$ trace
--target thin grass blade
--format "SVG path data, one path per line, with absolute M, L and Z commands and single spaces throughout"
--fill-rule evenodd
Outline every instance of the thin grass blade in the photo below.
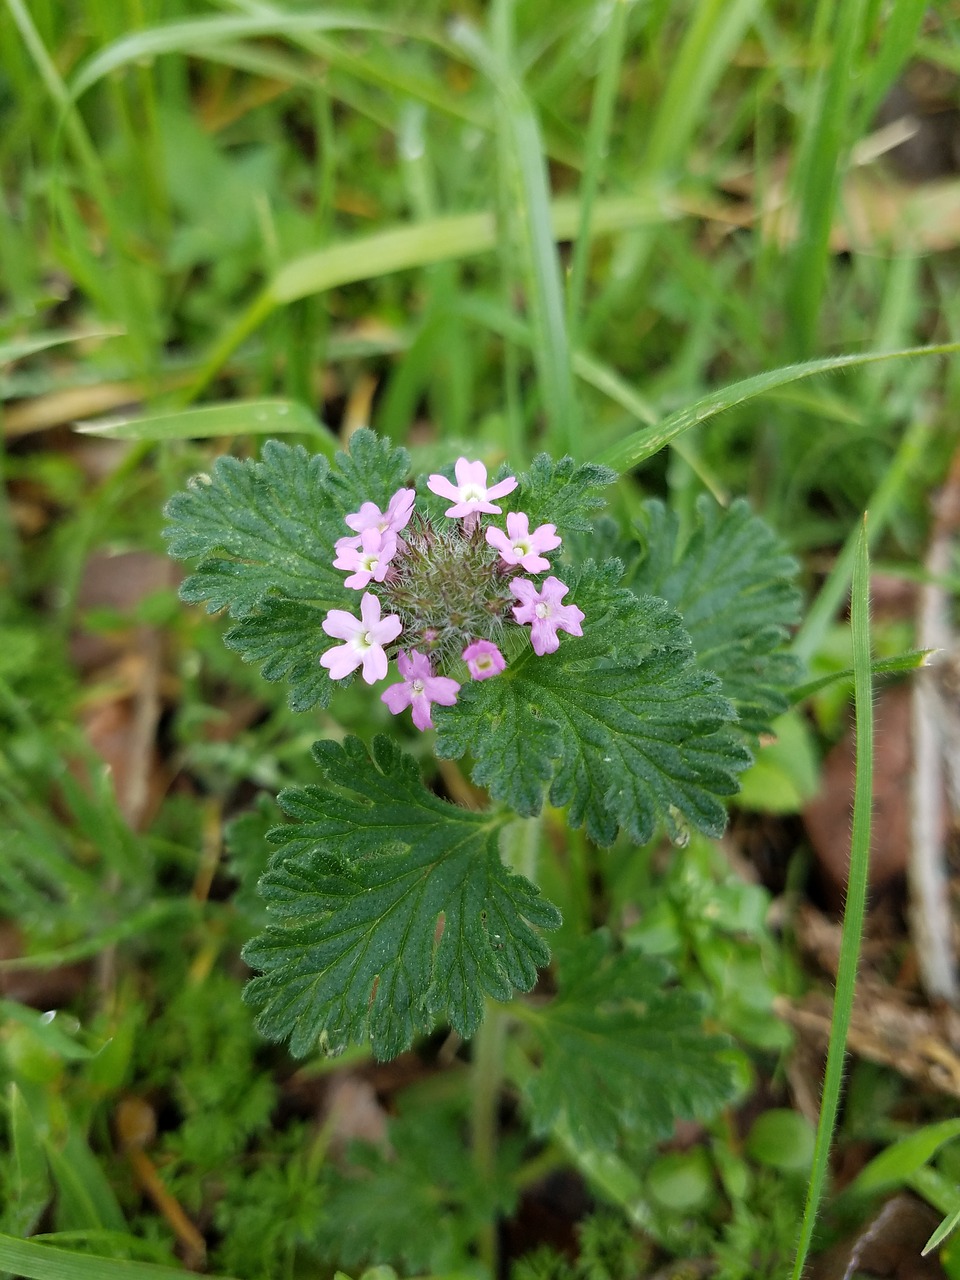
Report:
M 847 1040 L 855 994 L 856 976 L 863 931 L 870 852 L 873 785 L 873 717 L 869 608 L 869 554 L 865 515 L 856 546 L 851 603 L 856 729 L 856 771 L 849 873 L 832 1022 L 813 1164 L 792 1279 L 801 1280 L 828 1174 L 828 1161 L 839 1105 Z

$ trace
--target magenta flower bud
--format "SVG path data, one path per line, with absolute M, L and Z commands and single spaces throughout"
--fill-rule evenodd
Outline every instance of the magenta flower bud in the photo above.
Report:
M 467 665 L 472 679 L 477 680 L 483 680 L 491 678 L 504 670 L 506 665 L 505 659 L 496 645 L 489 641 L 481 639 L 474 641 L 464 649 L 462 656 Z
M 559 646 L 558 629 L 576 636 L 582 636 L 581 624 L 585 616 L 576 605 L 562 605 L 561 600 L 570 589 L 554 576 L 550 576 L 543 583 L 539 592 L 535 584 L 524 578 L 513 579 L 510 586 L 513 593 L 522 603 L 513 607 L 513 614 L 519 624 L 531 623 L 531 642 L 535 653 L 540 656 L 556 651 Z
M 394 716 L 410 705 L 414 724 L 421 731 L 433 728 L 431 713 L 431 704 L 450 706 L 455 703 L 460 687 L 459 683 L 448 677 L 434 676 L 429 658 L 415 649 L 409 656 L 402 651 L 398 656 L 398 667 L 403 678 L 402 683 L 391 685 L 380 697 Z

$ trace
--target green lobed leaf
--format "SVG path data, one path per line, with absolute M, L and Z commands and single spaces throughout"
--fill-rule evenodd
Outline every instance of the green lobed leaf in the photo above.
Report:
M 697 670 L 690 643 L 678 616 L 662 599 L 639 597 L 618 585 L 623 565 L 613 559 L 600 566 L 588 562 L 579 575 L 569 574 L 570 593 L 565 602 L 577 604 L 585 614 L 582 637 L 562 636 L 558 652 L 538 658 L 529 647 L 496 679 L 465 685 L 454 708 L 436 708 L 437 750 L 441 757 L 473 756 L 473 779 L 525 816 L 538 812 L 547 786 L 552 804 L 569 806 L 569 821 L 602 845 L 611 844 L 621 826 L 640 843 L 649 839 L 660 820 L 677 836 L 686 822 L 712 835 L 721 833 L 727 819 L 721 798 L 736 792 L 735 774 L 750 762 L 749 753 L 728 726 L 735 713 L 714 676 Z
M 529 515 L 531 529 L 544 522 L 554 523 L 561 537 L 573 532 L 587 532 L 606 501 L 599 491 L 616 480 L 616 473 L 605 467 L 593 463 L 577 464 L 573 458 L 568 456 L 556 461 L 544 452 L 535 457 L 528 471 L 519 477 L 519 488 L 516 507 Z
M 225 634 L 225 642 L 246 660 L 259 665 L 266 680 L 288 680 L 290 707 L 299 712 L 329 702 L 331 683 L 318 658 L 330 643 L 321 626 L 329 607 L 357 608 L 357 594 L 344 589 L 342 572 L 333 569 L 334 541 L 348 532 L 343 517 L 369 500 L 383 507 L 408 474 L 409 455 L 364 429 L 351 436 L 349 453 L 337 453 L 333 467 L 320 455 L 273 440 L 266 442 L 259 461 L 220 457 L 208 477 L 198 477 L 167 503 L 169 551 L 176 558 L 201 560 L 196 571 L 186 578 L 179 591 L 185 602 L 206 604 L 209 613 L 226 610 L 239 622 Z
M 463 1036 L 470 1036 L 482 1020 L 484 995 L 503 1000 L 534 985 L 537 969 L 549 960 L 549 951 L 532 926 L 557 928 L 560 913 L 530 883 L 503 866 L 497 846 L 502 820 L 458 808 L 426 791 L 414 760 L 382 736 L 375 738 L 372 756 L 358 740 L 315 743 L 314 756 L 326 784 L 281 792 L 280 806 L 296 822 L 275 830 L 271 837 L 280 847 L 260 885 L 275 923 L 245 947 L 245 960 L 262 974 L 249 983 L 244 996 L 258 1011 L 258 1028 L 272 1039 L 290 1038 L 293 1053 L 303 1055 L 321 1044 L 331 1052 L 368 1037 L 377 1058 L 390 1058 L 409 1046 L 414 1036 L 444 1019 Z
M 732 1075 L 723 1054 L 727 1042 L 704 1032 L 701 1002 L 694 993 L 668 985 L 670 970 L 662 960 L 634 951 L 616 953 L 605 930 L 579 941 L 574 949 L 560 958 L 557 996 L 530 1021 L 542 1051 L 540 1066 L 527 1088 L 535 1127 L 544 1133 L 560 1122 L 576 1141 L 600 1150 L 611 1150 L 624 1138 L 648 1142 L 669 1136 L 678 1118 L 706 1119 L 732 1095 Z
M 790 625 L 798 621 L 801 599 L 794 582 L 798 566 L 766 523 L 752 512 L 746 500 L 737 500 L 725 511 L 704 495 L 697 503 L 697 523 L 687 539 L 681 539 L 678 515 L 656 499 L 645 503 L 639 526 L 646 555 L 631 584 L 638 594 L 652 594 L 666 599 L 680 614 L 693 643 L 697 665 L 716 674 L 739 715 L 738 728 L 751 737 L 769 731 L 771 721 L 788 708 L 790 691 L 803 673 L 799 661 L 783 649 Z

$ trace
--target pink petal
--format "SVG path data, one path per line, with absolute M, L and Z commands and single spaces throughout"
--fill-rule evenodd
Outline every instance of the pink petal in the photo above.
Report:
M 410 520 L 416 495 L 415 490 L 403 488 L 399 490 L 391 497 L 386 514 L 388 521 L 388 529 L 396 533 L 402 530 Z
M 395 715 L 404 710 L 410 703 L 412 696 L 411 686 L 406 681 L 392 685 L 381 694 L 381 701 L 387 705 L 391 713 Z
M 550 564 L 549 560 L 537 554 L 535 550 L 530 550 L 519 558 L 515 558 L 514 562 L 520 564 L 527 572 L 541 572 L 549 568 Z
M 463 488 L 469 484 L 484 488 L 486 487 L 487 471 L 486 466 L 480 461 L 472 462 L 462 456 L 455 465 L 455 473 L 459 486 Z
M 364 631 L 370 631 L 379 623 L 381 616 L 381 604 L 379 598 L 372 593 L 366 592 L 361 600 L 361 617 Z
M 430 703 L 426 696 L 420 694 L 413 696 L 411 704 L 413 724 L 422 731 L 434 728 L 430 710 Z
M 402 622 L 398 615 L 391 614 L 368 629 L 368 634 L 372 644 L 382 646 L 390 643 L 397 638 L 402 630 Z
M 431 474 L 428 479 L 428 488 L 437 495 L 455 501 L 459 499 L 460 492 L 458 487 L 454 486 L 447 478 L 439 474 Z
M 562 539 L 556 535 L 556 526 L 552 524 L 546 524 L 540 526 L 528 536 L 532 551 L 541 552 L 554 550 L 561 545 Z
M 362 504 L 359 512 L 350 514 L 345 517 L 345 523 L 351 528 L 358 532 L 374 527 L 382 520 L 383 515 L 378 507 L 372 502 L 368 501 Z
M 529 520 L 527 515 L 522 512 L 509 512 L 506 517 L 507 529 L 511 543 L 522 538 L 527 538 L 529 534 Z
M 362 660 L 362 679 L 369 684 L 373 684 L 386 677 L 388 670 L 388 661 L 382 648 L 378 644 L 374 644 L 364 652 Z
M 541 597 L 542 602 L 552 605 L 559 605 L 562 598 L 569 590 L 568 586 L 551 574 L 542 584 Z
M 408 678 L 412 680 L 418 679 L 426 681 L 432 677 L 432 667 L 429 657 L 415 650 L 411 652 L 409 663 L 409 673 Z
M 583 635 L 581 624 L 586 615 L 575 605 L 558 606 L 555 616 L 555 625 L 572 635 L 579 636 Z
M 524 578 L 514 578 L 510 584 L 512 593 L 527 606 L 532 606 L 539 602 L 541 597 L 535 584 Z
M 494 485 L 486 490 L 486 495 L 487 499 L 499 498 L 513 491 L 517 486 L 518 482 L 516 478 L 512 477 L 508 477 Z
M 321 625 L 324 632 L 331 637 L 349 640 L 362 633 L 363 625 L 358 619 L 346 611 L 338 609 L 330 609 Z
M 485 533 L 485 538 L 488 544 L 494 547 L 510 563 L 515 563 L 515 559 L 510 561 L 507 556 L 512 555 L 512 546 L 513 534 L 510 539 L 502 530 L 493 526 L 488 526 Z M 508 523 L 510 518 L 508 515 Z
M 424 694 L 430 701 L 439 705 L 450 706 L 455 704 L 460 687 L 458 682 L 449 677 L 435 676 L 424 680 Z
M 330 649 L 320 656 L 320 664 L 329 670 L 330 678 L 336 680 L 343 679 L 352 672 L 360 665 L 361 659 L 357 651 L 350 645 L 341 645 Z
M 354 569 L 360 563 L 361 552 L 358 548 L 348 547 L 342 550 L 337 556 L 333 562 L 333 567 L 343 570 Z
M 404 680 L 411 680 L 414 678 L 413 673 L 413 664 L 412 660 L 405 651 L 400 651 L 397 657 L 398 668 Z
M 368 585 L 373 575 L 369 570 L 359 570 L 344 580 L 344 584 L 348 589 L 362 590 Z M 335 567 L 343 568 L 350 567 L 344 565 L 336 565 Z
M 556 632 L 555 625 L 552 620 L 533 618 L 531 630 L 531 642 L 535 653 L 540 656 L 555 652 L 559 646 L 559 638 Z

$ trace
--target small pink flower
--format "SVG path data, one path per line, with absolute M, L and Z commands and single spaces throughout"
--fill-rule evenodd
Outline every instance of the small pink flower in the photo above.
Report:
M 471 462 L 462 456 L 455 465 L 456 485 L 440 474 L 431 474 L 428 480 L 428 488 L 439 496 L 452 500 L 454 505 L 446 510 L 445 516 L 458 518 L 481 512 L 498 514 L 502 509 L 492 503 L 490 499 L 502 497 L 517 487 L 517 478 L 509 477 L 491 486 L 487 487 L 487 469 L 481 461 Z
M 433 702 L 446 707 L 455 704 L 460 685 L 451 678 L 433 675 L 430 659 L 415 649 L 409 656 L 403 652 L 398 655 L 398 666 L 403 679 L 402 683 L 392 685 L 381 694 L 381 699 L 395 716 L 408 706 L 412 708 L 412 718 L 415 726 L 422 731 L 433 728 L 430 708 Z
M 480 639 L 474 641 L 464 649 L 462 656 L 468 667 L 469 672 L 473 680 L 483 680 L 491 678 L 504 670 L 506 665 L 505 659 L 496 645 L 489 641 Z
M 543 583 L 539 592 L 535 584 L 524 578 L 516 578 L 510 584 L 513 593 L 522 603 L 512 608 L 517 623 L 532 623 L 531 642 L 535 653 L 540 656 L 556 651 L 559 645 L 558 629 L 576 636 L 582 636 L 581 624 L 585 616 L 576 605 L 562 605 L 561 600 L 570 589 L 554 576 L 550 576 Z
M 368 526 L 355 541 L 361 545 L 341 545 L 353 543 L 353 539 L 339 539 L 336 545 L 337 556 L 333 563 L 334 567 L 343 570 L 354 570 L 344 583 L 348 588 L 362 590 L 373 580 L 380 582 L 384 580 L 390 562 L 397 550 L 397 537 L 391 530 L 383 532 Z
M 408 523 L 411 515 L 415 498 L 415 490 L 402 488 L 391 496 L 386 512 L 381 512 L 374 502 L 364 502 L 357 513 L 348 514 L 345 518 L 346 525 L 360 534 L 367 529 L 374 529 L 382 533 L 389 531 L 395 534 L 399 533 Z M 339 541 L 337 545 L 339 551 Z
M 322 624 L 324 633 L 347 642 L 323 652 L 319 663 L 329 670 L 330 677 L 336 680 L 343 679 L 362 664 L 362 677 L 366 683 L 373 684 L 387 675 L 388 663 L 383 646 L 395 640 L 402 630 L 401 619 L 394 613 L 381 620 L 381 602 L 374 594 L 366 592 L 361 599 L 360 620 L 344 610 L 334 609 L 329 611 Z
M 486 541 L 500 552 L 500 557 L 506 564 L 522 566 L 528 572 L 540 572 L 550 567 L 550 562 L 539 553 L 553 550 L 561 545 L 561 540 L 556 534 L 556 527 L 553 523 L 541 525 L 531 532 L 529 528 L 529 517 L 524 513 L 510 512 L 506 516 L 507 533 L 493 526 L 486 528 Z

